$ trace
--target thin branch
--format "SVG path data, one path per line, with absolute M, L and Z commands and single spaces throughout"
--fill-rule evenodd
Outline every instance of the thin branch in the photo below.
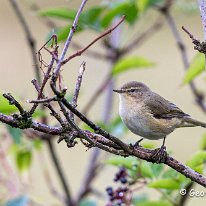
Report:
M 46 74 L 45 73 L 44 78 L 41 86 L 38 90 L 37 87 L 39 87 L 37 83 L 37 81 L 36 83 L 34 79 L 32 82 L 37 90 L 38 94 L 38 96 L 37 100 L 40 100 L 38 99 L 42 98 L 43 94 L 42 95 L 45 86 L 50 77 L 50 74 L 52 70 L 55 60 L 53 57 L 48 67 Z M 38 103 L 34 103 L 34 104 L 29 113 L 32 115 L 35 111 L 38 105 Z
M 85 69 L 86 62 L 83 62 L 80 67 L 79 73 L 77 78 L 75 90 L 72 101 L 72 104 L 75 106 L 77 106 L 77 101 L 81 85 L 83 73 L 84 73 Z
M 38 60 L 36 54 L 36 45 L 35 40 L 32 35 L 28 25 L 25 20 L 25 19 L 22 14 L 22 13 L 19 8 L 18 4 L 16 0 L 10 0 L 10 2 L 16 14 L 18 19 L 19 19 L 20 24 L 21 24 L 24 31 L 25 32 L 27 41 L 31 52 L 33 63 L 35 69 L 35 73 L 37 77 L 37 80 L 40 84 L 41 80 L 41 77 L 39 68 L 38 64 Z
M 43 124 L 39 122 L 33 121 L 32 121 L 29 128 L 33 128 L 35 130 L 45 133 L 55 135 L 60 135 L 62 133 L 63 129 L 60 127 L 55 127 Z M 16 128 L 20 128 L 19 123 L 19 121 L 13 117 L 12 116 L 8 116 L 1 113 L 0 114 L 0 121 L 6 124 Z
M 125 17 L 126 16 L 122 16 L 122 18 L 111 28 L 107 30 L 100 35 L 85 47 L 82 49 L 76 52 L 63 61 L 62 64 L 65 64 L 72 59 L 77 56 L 79 56 L 84 52 L 95 43 L 100 39 L 107 35 L 113 31 L 124 21 Z
M 168 24 L 175 39 L 179 49 L 180 53 L 182 57 L 182 61 L 184 66 L 184 68 L 186 71 L 189 67 L 189 61 L 185 47 L 185 46 L 177 28 L 173 18 L 168 11 L 163 13 L 165 16 L 168 22 Z M 199 105 L 203 112 L 206 113 L 206 105 L 205 105 L 203 96 L 200 94 L 194 82 L 192 80 L 189 84 L 192 92 L 198 105 Z
M 66 197 L 66 202 L 68 206 L 72 206 L 73 204 L 71 197 L 71 196 L 68 185 L 67 186 L 67 182 L 64 173 L 63 175 L 63 171 L 61 167 L 60 161 L 58 160 L 54 145 L 53 144 L 52 140 L 49 138 L 48 140 L 47 138 L 48 147 L 52 158 L 52 162 L 54 163 L 56 171 L 57 171 L 58 175 L 58 177 L 59 177 L 65 193 Z
M 47 103 L 58 100 L 56 98 L 56 96 L 53 97 L 40 99 L 38 100 L 39 99 L 35 100 L 27 100 L 28 103 L 34 103 L 38 104 L 43 103 Z
M 106 60 L 110 59 L 110 56 L 106 54 L 103 54 L 97 51 L 88 50 L 85 54 L 86 55 L 87 55 L 93 58 L 101 59 Z M 72 42 L 71 46 L 75 49 L 77 50 L 81 50 L 82 46 L 76 42 Z
M 59 74 L 60 70 L 61 67 L 65 56 L 71 42 L 73 36 L 77 28 L 77 24 L 81 13 L 82 12 L 85 5 L 87 1 L 88 0 L 82 0 L 82 2 L 79 8 L 75 18 L 71 29 L 70 28 L 70 32 L 66 41 L 64 45 L 64 47 L 61 55 L 59 59 L 59 62 L 58 62 L 53 74 L 53 82 L 56 82 L 57 79 Z
M 83 74 L 85 70 L 85 68 L 86 62 L 83 62 L 80 67 L 79 73 L 77 78 L 76 83 L 74 94 L 72 100 L 72 102 L 73 106 L 77 107 L 77 100 L 78 98 L 81 85 Z M 74 117 L 73 113 L 70 113 L 70 117 L 73 121 Z
M 15 105 L 15 106 L 19 111 L 21 115 L 24 115 L 26 111 L 25 111 L 18 101 L 16 100 L 15 99 L 10 93 L 4 93 L 3 96 L 8 100 L 10 105 Z

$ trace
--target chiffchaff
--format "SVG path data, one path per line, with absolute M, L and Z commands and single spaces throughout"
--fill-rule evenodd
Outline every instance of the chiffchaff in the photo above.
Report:
M 189 127 L 200 126 L 206 128 L 206 124 L 202 122 L 192 119 L 189 115 L 185 113 L 174 104 L 165 99 L 156 93 L 150 90 L 145 84 L 136 81 L 132 81 L 124 84 L 120 89 L 112 91 L 119 93 L 120 100 L 119 107 L 119 113 L 122 120 L 131 132 L 140 136 L 144 137 L 138 141 L 137 144 L 144 138 L 150 139 L 152 140 L 163 139 L 163 143 L 160 149 L 163 150 L 165 149 L 164 145 L 166 136 L 172 132 L 177 128 L 184 127 Z

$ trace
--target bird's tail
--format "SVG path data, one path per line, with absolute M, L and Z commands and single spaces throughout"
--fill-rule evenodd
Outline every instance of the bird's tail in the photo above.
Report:
M 206 128 L 206 123 L 193 119 L 190 117 L 185 117 L 184 119 L 184 123 L 187 123 L 185 125 L 186 127 L 188 123 L 188 126 L 192 126 L 190 127 L 196 126 L 200 126 Z

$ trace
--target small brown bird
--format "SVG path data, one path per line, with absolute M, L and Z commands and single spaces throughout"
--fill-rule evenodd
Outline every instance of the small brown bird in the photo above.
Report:
M 153 140 L 163 139 L 163 146 L 159 149 L 163 150 L 165 149 L 164 145 L 166 136 L 172 132 L 177 128 L 184 127 L 189 127 L 200 126 L 206 128 L 206 124 L 191 118 L 188 114 L 185 113 L 174 104 L 165 99 L 156 93 L 150 90 L 150 88 L 141 82 L 132 81 L 125 84 L 119 89 L 112 91 L 119 93 L 120 100 L 119 107 L 119 113 L 122 120 L 131 132 L 140 136 L 144 137 L 138 141 L 137 144 L 145 138 Z

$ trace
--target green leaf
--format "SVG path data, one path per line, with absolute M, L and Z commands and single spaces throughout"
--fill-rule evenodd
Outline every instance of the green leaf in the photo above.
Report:
M 22 132 L 23 131 L 18 128 L 14 128 L 9 125 L 7 125 L 8 132 L 9 132 L 14 142 L 14 143 L 19 144 L 21 143 Z
M 20 150 L 16 155 L 16 163 L 18 168 L 20 172 L 22 172 L 28 169 L 31 165 L 32 159 L 32 155 L 31 151 L 24 149 L 22 150 Z
M 82 27 L 86 28 L 89 27 L 89 28 L 97 31 L 101 31 L 101 24 L 100 19 L 99 17 L 102 12 L 103 10 L 104 12 L 105 6 L 102 5 L 100 6 L 93 7 L 83 12 L 81 16 L 80 22 L 82 26 Z
M 164 167 L 163 164 L 159 164 L 153 163 L 155 164 L 150 164 L 153 174 L 155 177 L 159 177 L 161 172 L 162 172 Z
M 175 190 L 180 188 L 180 183 L 177 181 L 173 179 L 169 178 L 165 179 L 162 179 L 156 180 L 148 184 L 148 186 L 154 188 L 169 189 Z
M 173 206 L 171 203 L 163 200 L 155 201 L 148 201 L 150 200 L 142 202 L 141 202 L 134 206 Z
M 141 171 L 140 171 L 142 176 L 145 177 L 152 178 L 154 176 L 152 170 L 150 166 L 151 163 L 145 161 L 141 161 L 141 164 L 139 166 Z
M 205 71 L 205 55 L 201 53 L 197 53 L 193 59 L 191 63 L 189 68 L 186 73 L 183 81 L 183 84 L 186 84 L 193 80 L 195 78 L 204 71 Z
M 135 157 L 131 157 L 132 156 L 128 157 L 125 157 L 127 158 L 121 157 L 115 157 L 111 158 L 105 162 L 108 164 L 110 164 L 116 166 L 122 166 L 128 169 L 132 170 L 137 167 L 138 161 L 139 160 Z
M 114 66 L 112 72 L 113 75 L 116 75 L 123 72 L 133 69 L 139 69 L 144 67 L 145 68 L 150 67 L 154 65 L 155 64 L 150 61 L 142 57 L 125 57 L 127 58 L 120 59 Z
M 41 16 L 50 17 L 55 17 L 64 19 L 69 20 L 67 19 L 73 20 L 75 19 L 76 13 L 77 11 L 73 9 L 63 8 L 48 8 L 50 9 L 46 9 L 39 11 L 39 15 Z
M 99 31 L 101 30 L 101 25 L 99 17 L 102 11 L 104 10 L 105 6 L 102 5 L 100 6 L 93 7 L 87 10 L 82 12 L 79 18 L 78 25 L 78 31 L 80 31 L 85 28 L 89 28 L 94 30 Z M 77 11 L 72 9 L 62 8 L 52 8 L 44 10 L 43 10 L 39 12 L 39 15 L 49 17 L 63 18 L 64 19 L 73 21 L 75 18 Z M 64 33 L 64 37 L 65 35 L 67 30 L 65 28 Z M 63 27 L 61 32 L 63 33 Z M 65 36 L 63 40 L 66 39 Z
M 0 96 L 0 113 L 6 114 L 10 114 L 15 112 L 19 110 L 13 105 L 9 104 L 9 101 L 2 96 Z
M 171 168 L 170 168 L 165 171 L 164 172 L 162 176 L 164 178 L 172 178 L 176 179 L 180 176 L 178 176 L 179 173 L 175 170 Z
M 119 4 L 113 4 L 113 8 L 109 9 L 105 16 L 103 18 L 101 22 L 103 28 L 110 26 L 109 25 L 116 16 L 119 16 L 126 15 L 126 21 L 131 24 L 131 23 L 135 23 L 134 22 L 137 18 L 138 12 L 135 3 L 131 3 L 131 1 L 127 1 L 129 2 L 117 3 Z
M 140 12 L 144 12 L 146 9 L 150 4 L 150 1 L 152 0 L 137 0 L 136 3 L 137 7 Z
M 196 169 L 194 168 L 202 164 L 206 161 L 206 151 L 199 151 L 195 153 L 192 157 L 187 163 L 187 165 L 193 169 Z
M 56 33 L 58 41 L 59 42 L 66 40 L 69 34 L 71 26 L 67 26 L 63 27 L 56 29 L 55 33 Z

